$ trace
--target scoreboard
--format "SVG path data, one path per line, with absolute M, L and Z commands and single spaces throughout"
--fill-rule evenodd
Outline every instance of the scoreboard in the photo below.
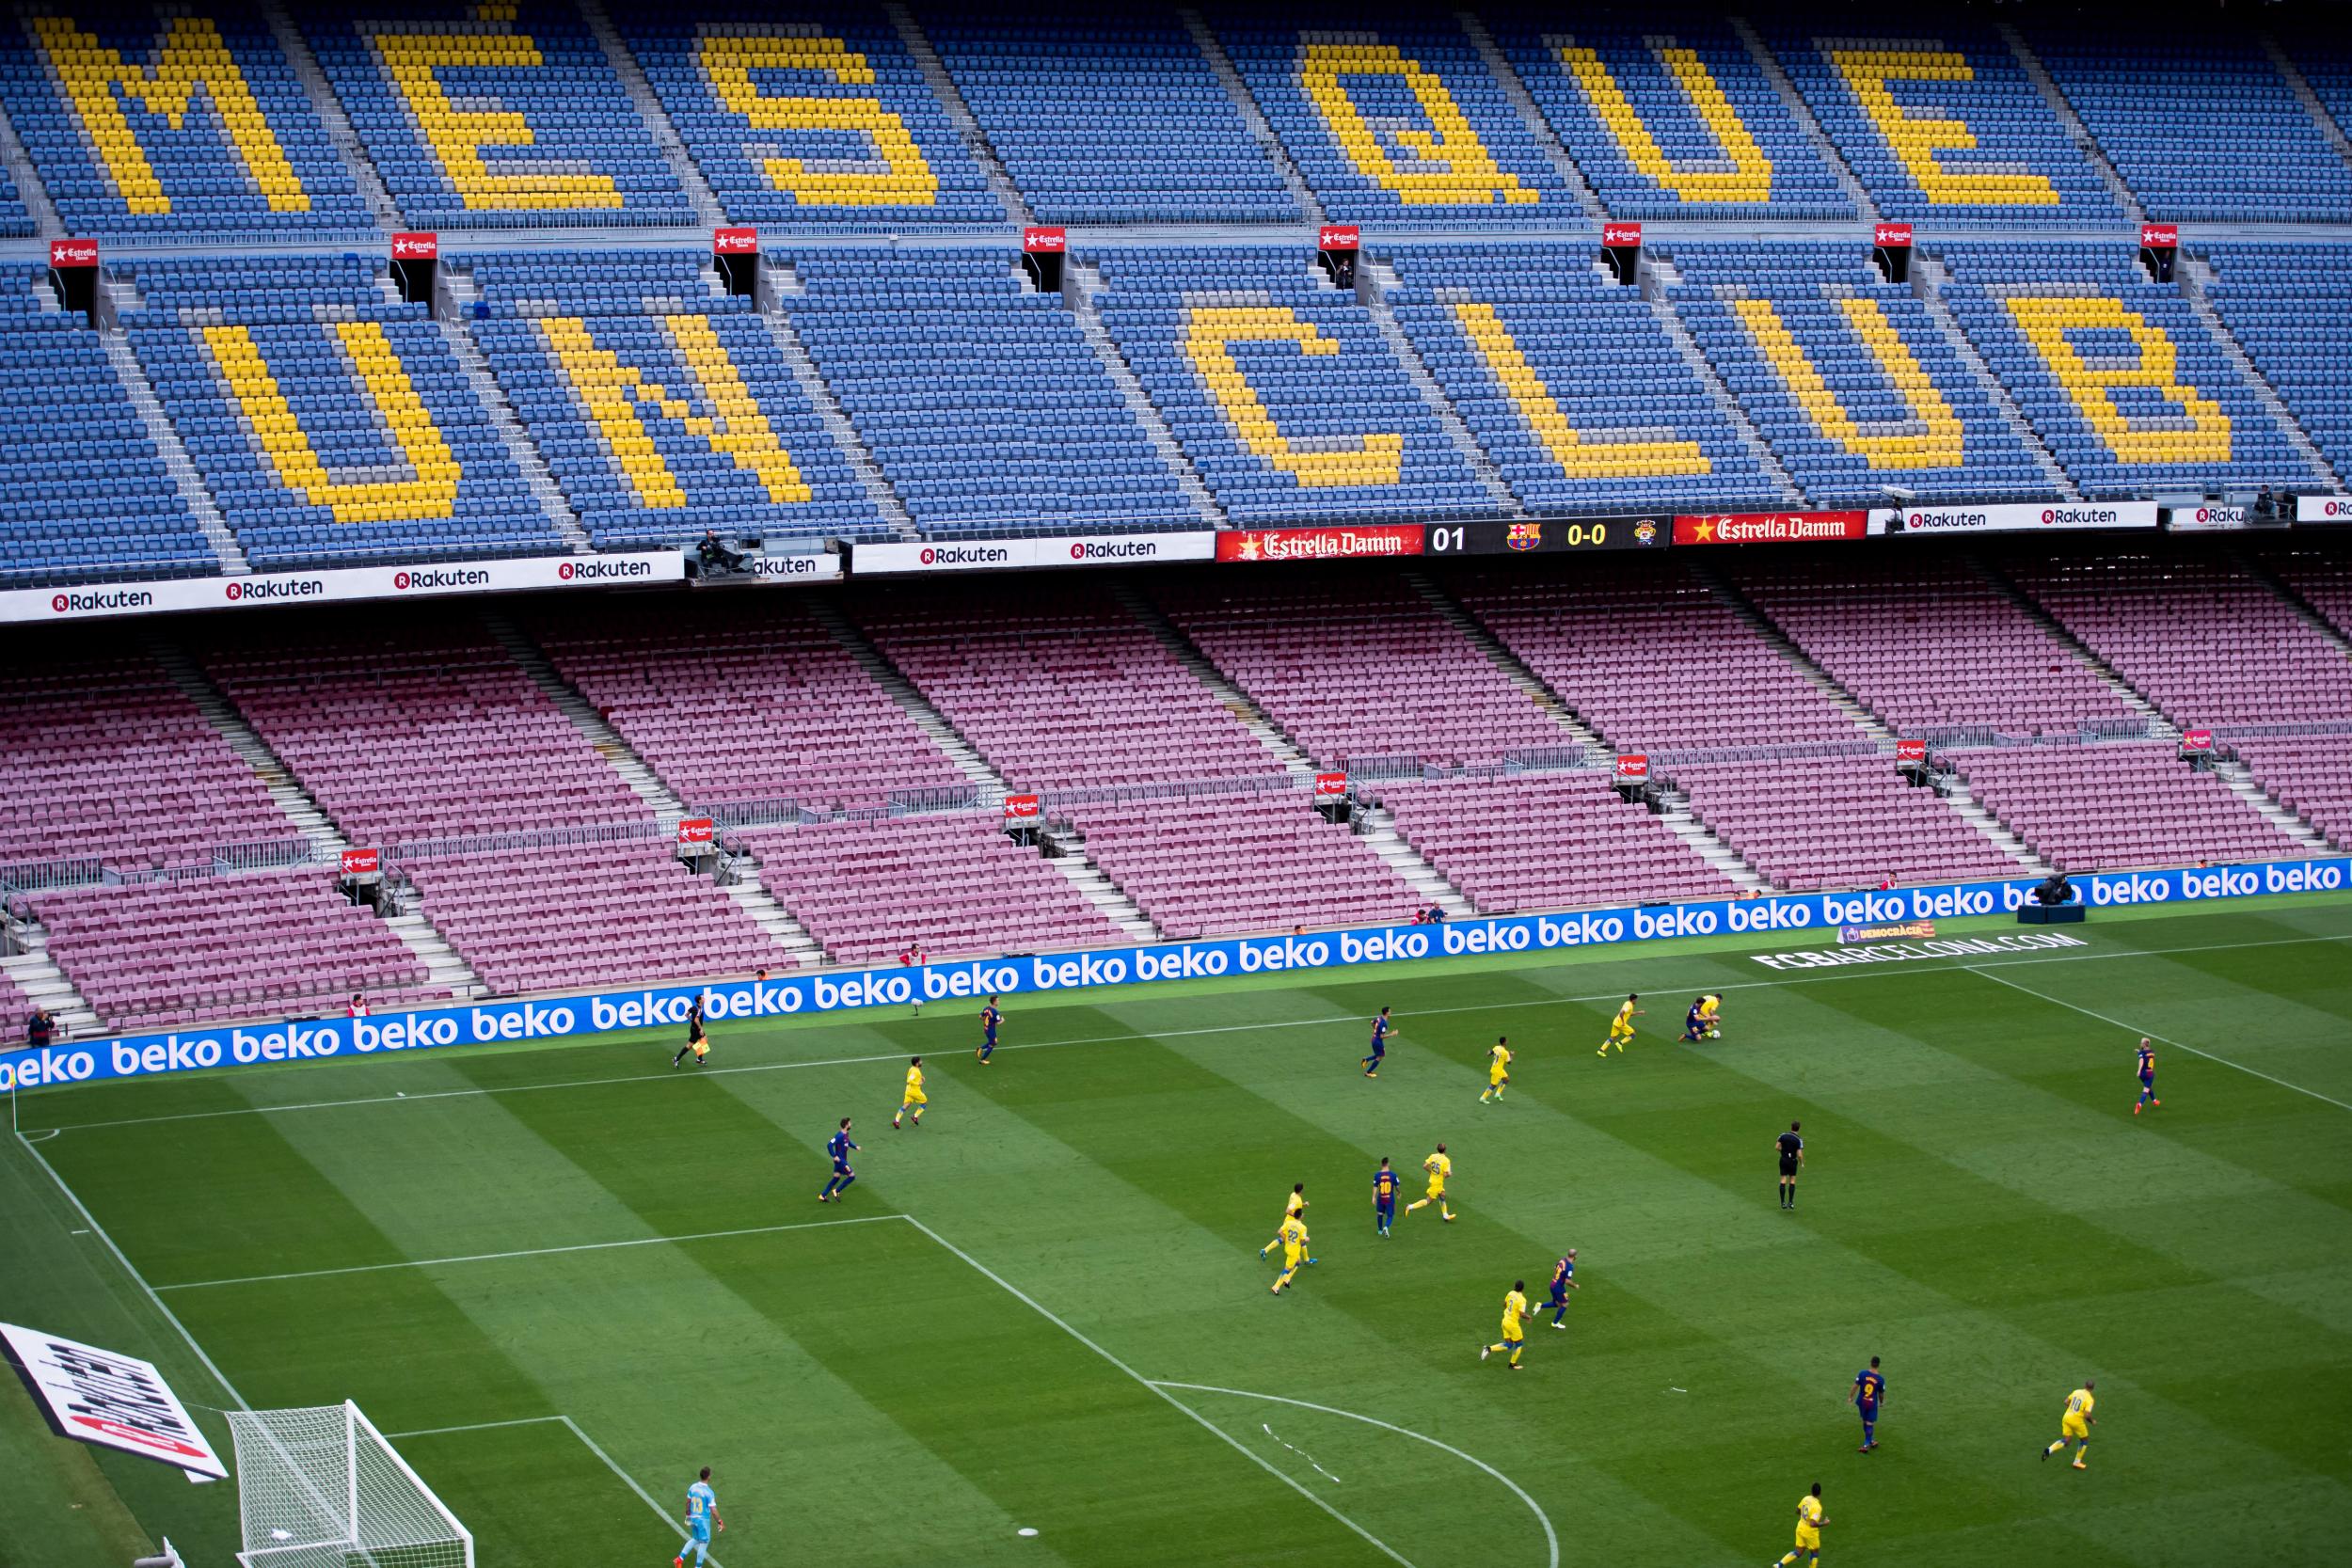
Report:
M 1662 548 L 1673 540 L 1672 515 L 1641 515 L 1428 524 L 1422 552 L 1429 555 L 1489 555 Z

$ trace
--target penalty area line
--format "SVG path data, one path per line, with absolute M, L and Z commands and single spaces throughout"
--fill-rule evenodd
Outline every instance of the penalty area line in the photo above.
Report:
M 545 1416 L 421 1429 L 384 1434 L 387 1441 L 400 1441 L 436 1435 L 482 1432 L 545 1424 L 564 1426 L 584 1447 L 684 1541 L 691 1538 L 669 1511 L 662 1506 L 567 1414 Z M 719 1560 L 715 1556 L 707 1559 L 713 1568 L 718 1568 Z
M 65 1123 L 19 1137 L 187 1121 L 397 1104 L 409 1105 L 447 1100 L 662 1082 L 680 1083 L 717 1077 L 904 1061 L 903 1051 L 879 1053 L 702 1069 L 691 1074 L 662 1072 L 383 1095 Z M 1980 965 L 1942 963 L 1909 966 L 1903 973 L 1976 972 L 2044 964 L 2097 961 L 2352 941 L 2349 933 L 2165 948 L 2128 948 L 2023 958 Z M 1135 1030 L 1125 1034 L 1007 1044 L 998 1049 L 1006 1053 L 1362 1023 L 1361 1016 L 1350 1014 L 1164 1030 Z M 1524 998 L 1399 1011 L 1398 1020 L 1513 1009 L 1615 1003 L 1624 991 Z M 1748 981 L 1708 982 L 1716 991 L 1779 989 L 1886 977 L 1893 970 L 1874 967 Z M 1626 961 L 1652 963 L 1694 957 L 1681 954 L 1631 954 Z M 1328 983 L 1369 983 L 1370 975 L 1341 976 Z
M 1148 1378 L 979 1260 L 914 1216 L 900 1215 L 914 1228 L 1131 1380 L 1151 1392 L 1308 1500 L 1402 1568 L 1414 1568 L 1410 1561 L 1310 1489 L 1169 1393 L 1167 1386 Z
M 2352 1104 L 2233 1060 L 2140 1027 L 1993 974 L 1987 967 L 1963 966 L 1966 971 L 2012 990 L 2130 1032 L 2139 1034 L 2177 1049 L 2346 1111 L 2352 1111 Z

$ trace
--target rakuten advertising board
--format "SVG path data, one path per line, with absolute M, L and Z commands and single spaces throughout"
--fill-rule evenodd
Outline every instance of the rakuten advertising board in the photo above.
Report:
M 120 583 L 76 589 L 0 591 L 0 622 L 54 622 L 177 611 L 252 609 L 292 603 L 319 603 L 427 597 L 459 594 L 603 587 L 683 581 L 683 553 L 673 550 L 405 566 L 382 566 Z
M 698 995 L 709 1020 L 795 1017 L 924 1001 L 1079 991 L 1110 985 L 1355 967 L 1471 954 L 1532 954 L 1686 937 L 1777 932 L 1834 944 L 1837 927 L 2010 913 L 2030 901 L 2037 878 L 1884 891 L 1799 895 L 1354 928 L 1284 937 L 1221 939 L 851 971 L 385 1012 L 364 1019 L 333 1018 L 177 1031 L 60 1044 L 0 1056 L 0 1091 L 255 1064 L 393 1053 L 681 1024 Z M 2085 875 L 2073 879 L 2081 900 L 2094 908 L 2209 904 L 2269 895 L 2343 891 L 2352 883 L 2352 859 L 2334 858 L 2188 870 Z M 2082 938 L 2021 932 L 1947 939 L 1904 958 L 1982 956 L 2048 945 L 2082 945 Z M 1877 948 L 1853 948 L 1848 958 L 1824 958 L 1820 952 L 1749 955 L 1767 968 L 1886 960 Z
M 1974 506 L 1925 505 L 1871 512 L 1868 531 L 1873 534 L 1979 533 L 2049 531 L 2154 530 L 2158 525 L 2160 508 L 2152 502 L 1992 504 Z
M 921 574 L 1100 565 L 1136 565 L 1216 560 L 1217 533 L 1202 530 L 1196 532 L 1092 535 L 918 543 L 852 544 L 850 568 L 853 576 Z

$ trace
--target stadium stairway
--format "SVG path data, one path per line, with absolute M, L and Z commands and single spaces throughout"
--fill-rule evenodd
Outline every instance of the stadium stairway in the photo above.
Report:
M 2033 428 L 2005 384 L 1996 377 L 1952 312 L 1943 291 L 1948 277 L 1939 259 L 1915 250 L 1912 261 L 1912 290 L 1947 343 L 1992 399 L 2000 415 L 2056 492 L 2069 500 L 2080 501 L 2081 493 Z
M 380 175 L 305 39 L 280 0 L 266 0 L 256 8 L 270 29 L 294 76 L 317 112 L 331 146 L 353 174 L 360 198 L 380 228 L 394 232 L 406 227 Z
M 1502 475 L 1450 400 L 1445 397 L 1415 345 L 1397 321 L 1385 297 L 1389 292 L 1402 286 L 1394 269 L 1387 261 L 1366 258 L 1359 267 L 1357 298 L 1367 306 L 1375 325 L 1408 381 L 1436 416 L 1455 447 L 1503 515 L 1519 517 L 1526 515 Z
M 36 232 L 44 235 L 64 233 L 64 224 L 40 178 L 21 137 L 6 115 L 0 113 L 0 167 L 13 184 L 20 201 L 36 225 Z
M 1597 223 L 1609 214 L 1573 157 L 1480 16 L 1465 8 L 1454 11 L 1453 16 L 1508 103 L 1526 123 L 1555 174 L 1579 202 L 1586 215 Z
M 1404 574 L 1406 580 L 1519 690 L 1552 719 L 1593 757 L 1609 754 L 1611 748 L 1577 716 L 1565 700 L 1498 640 L 1476 617 L 1422 571 L 1408 568 Z
M 1094 349 L 1107 374 L 1118 387 L 1141 429 L 1201 519 L 1215 529 L 1228 526 L 1225 514 L 1200 479 L 1198 470 L 1173 436 L 1102 321 L 1096 296 L 1102 286 L 1099 265 L 1071 259 L 1065 276 L 1064 297 L 1087 342 Z
M 8 918 L 8 929 L 20 950 L 0 957 L 0 974 L 32 1003 L 49 1008 L 61 1037 L 71 1038 L 103 1033 L 97 1012 L 63 973 L 48 952 L 49 932 L 37 920 Z
M 2219 316 L 2207 293 L 2217 281 L 2208 258 L 2183 250 L 2178 259 L 2179 286 L 2185 298 L 2223 353 L 2277 423 L 2291 448 L 2311 466 L 2314 479 L 2326 486 L 2339 483 L 2330 465 Z
M 714 229 L 729 221 L 723 207 L 694 161 L 639 64 L 611 19 L 602 0 L 575 0 L 580 15 L 678 181 L 702 227 Z
M 1740 437 L 1754 460 L 1789 505 L 1804 505 L 1804 497 L 1737 399 L 1666 299 L 1668 292 L 1680 281 L 1670 261 L 1662 258 L 1645 256 L 1641 265 L 1640 286 L 1644 298 L 1649 302 L 1663 330 Z
M 949 71 L 902 0 L 889 0 L 882 8 L 964 145 L 980 168 L 991 192 L 1000 200 L 1016 224 L 1026 226 L 1035 221 L 1025 200 L 968 105 Z
M 1727 22 L 1767 81 L 1782 99 L 1812 150 L 1833 173 L 1845 195 L 1854 203 L 1862 223 L 1875 225 L 1882 214 L 1865 186 L 1823 127 L 1768 44 L 1745 17 L 1734 16 Z
M 1279 171 L 1288 191 L 1310 221 L 1319 226 L 1327 219 L 1319 199 L 1288 152 L 1219 40 L 1198 9 L 1186 6 L 1175 13 L 1239 111 L 1251 138 Z
M 2014 26 L 2001 22 L 1994 29 L 2018 61 L 2020 68 L 2057 119 L 2064 134 L 2127 215 L 2136 222 L 2149 215 L 2137 195 L 2122 179 L 2047 70 Z
M 471 299 L 462 301 L 464 309 L 456 309 L 455 290 L 460 286 L 453 269 L 443 267 L 440 274 L 452 283 L 453 308 L 440 312 L 436 324 L 516 464 L 543 514 L 565 544 L 575 552 L 588 553 L 595 546 L 548 467 L 544 454 L 525 430 L 506 392 L 463 322 L 471 316 Z M 462 286 L 470 292 L 471 280 L 469 277 Z
M 253 568 L 154 391 L 153 387 L 125 335 L 118 331 L 104 335 L 104 352 L 134 409 L 138 413 L 178 492 L 217 560 L 223 575 L 246 575 Z
M 2352 144 L 2296 64 L 2279 42 L 2274 33 L 2265 27 L 2257 33 L 2257 41 L 2295 98 L 2318 127 L 2324 140 L 2348 164 L 2352 164 Z
M 777 299 L 782 293 L 794 292 L 787 264 L 772 263 L 763 271 L 758 316 L 835 446 L 849 462 L 882 517 L 902 539 L 913 541 L 921 537 L 866 445 L 861 440 L 830 385 L 823 380 Z

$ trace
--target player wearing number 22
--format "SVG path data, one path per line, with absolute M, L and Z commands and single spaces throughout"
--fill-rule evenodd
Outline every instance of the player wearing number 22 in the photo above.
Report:
M 1524 1332 L 1523 1320 L 1529 1311 L 1524 1280 L 1518 1280 L 1502 1300 L 1502 1341 L 1483 1346 L 1479 1354 L 1482 1361 L 1496 1353 L 1508 1350 L 1510 1370 L 1522 1370 L 1521 1358 L 1524 1348 Z
M 674 1560 L 674 1568 L 684 1568 L 688 1554 L 694 1554 L 699 1564 L 708 1564 L 712 1529 L 724 1530 L 723 1521 L 717 1515 L 715 1495 L 709 1483 L 710 1470 L 706 1466 L 701 1469 L 699 1480 L 689 1487 L 685 1524 L 687 1538 Z

